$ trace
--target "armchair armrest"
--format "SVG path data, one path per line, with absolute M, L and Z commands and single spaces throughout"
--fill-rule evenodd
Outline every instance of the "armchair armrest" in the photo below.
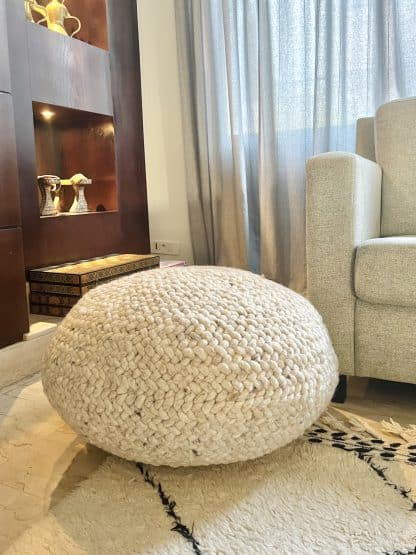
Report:
M 355 298 L 353 286 L 353 266 L 356 247 L 364 240 L 380 236 L 381 192 L 381 167 L 376 163 L 351 153 L 333 152 L 315 156 L 307 162 L 307 199 L 306 203 L 307 257 L 307 277 L 308 297 L 321 314 L 331 336 L 338 359 L 341 374 L 354 374 L 354 324 Z

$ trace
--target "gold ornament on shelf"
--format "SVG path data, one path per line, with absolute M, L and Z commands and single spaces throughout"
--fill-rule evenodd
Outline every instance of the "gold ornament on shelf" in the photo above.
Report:
M 58 211 L 54 205 L 52 198 L 52 191 L 56 194 L 59 190 L 61 186 L 61 181 L 59 177 L 55 175 L 42 175 L 37 177 L 38 185 L 40 190 L 41 196 L 40 212 L 41 216 L 52 216 L 57 215 Z
M 48 29 L 50 29 L 61 34 L 68 36 L 68 33 L 65 28 L 65 20 L 72 19 L 76 21 L 78 25 L 76 30 L 69 35 L 72 37 L 80 31 L 81 27 L 81 23 L 78 18 L 70 14 L 69 9 L 64 5 L 65 0 L 52 0 L 45 6 L 38 3 L 37 0 L 25 0 L 25 8 L 26 18 L 33 22 L 32 11 L 39 13 L 43 17 L 36 23 L 42 23 L 46 21 Z

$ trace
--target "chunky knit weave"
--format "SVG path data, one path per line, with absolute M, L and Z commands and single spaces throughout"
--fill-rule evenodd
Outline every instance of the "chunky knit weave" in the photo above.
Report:
M 258 457 L 288 443 L 299 435 L 316 420 L 329 403 L 337 381 L 337 361 L 326 330 L 318 313 L 305 298 L 280 285 L 245 271 L 212 267 L 189 267 L 181 269 L 167 268 L 138 273 L 97 287 L 80 300 L 59 327 L 52 342 L 43 374 L 43 385 L 50 402 L 70 425 L 93 444 L 121 457 L 150 464 L 175 466 L 233 462 Z

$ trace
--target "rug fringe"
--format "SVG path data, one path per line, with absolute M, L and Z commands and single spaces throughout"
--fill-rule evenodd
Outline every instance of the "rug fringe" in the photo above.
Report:
M 416 443 L 416 425 L 403 426 L 392 419 L 386 420 L 379 422 L 372 422 L 343 410 L 332 406 L 319 418 L 315 425 L 324 425 L 335 431 L 342 431 L 351 434 L 351 431 L 363 440 L 367 440 L 372 438 L 379 439 L 386 439 L 385 434 L 388 434 L 389 439 L 398 439 L 406 441 L 409 444 Z
M 317 423 L 318 425 L 321 423 L 327 426 L 334 431 L 342 431 L 348 434 L 354 433 L 364 440 L 372 438 L 379 438 L 378 434 L 371 428 L 367 426 L 353 415 L 332 407 L 327 412 L 323 414 Z M 335 414 L 336 414 L 342 418 L 337 418 Z
M 390 418 L 388 421 L 384 420 L 381 423 L 382 429 L 389 434 L 393 434 L 401 438 L 410 443 L 416 443 L 416 425 L 410 425 L 406 427 L 401 425 L 397 422 Z

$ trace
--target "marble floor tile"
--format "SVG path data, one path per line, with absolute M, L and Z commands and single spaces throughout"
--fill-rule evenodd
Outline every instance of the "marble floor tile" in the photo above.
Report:
M 106 456 L 103 452 L 88 446 L 64 423 L 50 405 L 44 395 L 39 377 L 37 376 L 4 388 L 0 393 L 0 523 L 0 553 L 4 551 L 23 531 L 46 513 L 51 503 L 55 502 L 70 491 L 80 481 L 86 478 L 100 463 Z

